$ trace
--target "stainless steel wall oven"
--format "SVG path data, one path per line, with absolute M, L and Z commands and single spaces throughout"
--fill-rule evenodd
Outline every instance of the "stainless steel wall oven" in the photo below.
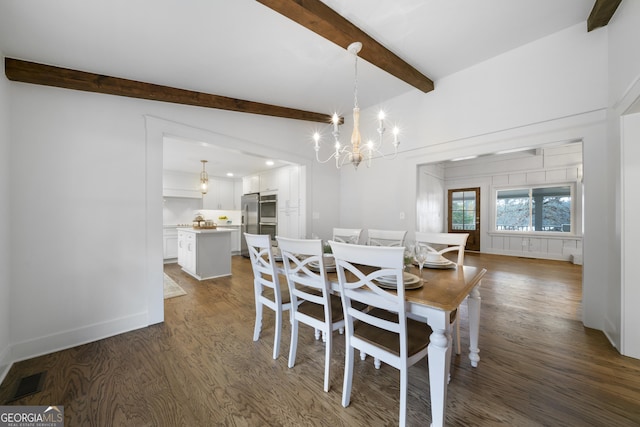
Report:
M 278 211 L 277 206 L 277 194 L 273 193 L 260 193 L 260 234 L 269 234 L 273 242 L 276 242 L 277 230 L 277 215 Z

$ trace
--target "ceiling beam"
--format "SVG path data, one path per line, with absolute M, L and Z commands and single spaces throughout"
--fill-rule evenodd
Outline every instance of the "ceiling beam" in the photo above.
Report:
M 622 0 L 596 0 L 587 21 L 587 26 L 588 32 L 607 25 L 617 9 Z
M 14 81 L 120 96 L 158 101 L 239 112 L 325 123 L 331 123 L 331 116 L 324 114 L 256 102 L 154 84 L 69 69 L 9 58 L 5 58 L 5 73 L 8 79 Z
M 434 82 L 383 46 L 367 34 L 333 10 L 319 0 L 256 0 L 259 2 L 345 49 L 352 43 L 357 41 L 363 44 L 362 50 L 358 56 L 409 84 L 426 93 L 434 89 Z

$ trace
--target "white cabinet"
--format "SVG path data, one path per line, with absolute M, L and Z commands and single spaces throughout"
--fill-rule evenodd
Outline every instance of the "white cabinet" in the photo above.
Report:
M 163 249 L 164 259 L 172 259 L 177 258 L 178 254 L 178 231 L 174 228 L 168 228 L 163 230 Z
M 243 194 L 258 193 L 260 190 L 260 175 L 250 175 L 243 177 L 242 181 L 243 185 Z
M 196 259 L 196 243 L 195 234 L 192 232 L 184 230 L 178 230 L 178 263 L 185 271 L 195 271 Z
M 227 230 L 197 230 L 185 229 L 178 231 L 178 263 L 184 271 L 199 280 L 203 280 L 218 277 L 227 276 L 231 275 L 231 240 L 230 242 L 231 231 Z
M 163 197 L 177 197 L 200 198 L 201 194 L 199 190 L 199 175 L 195 174 L 167 171 L 163 171 Z
M 231 210 L 236 209 L 234 194 L 234 182 L 229 180 L 214 179 L 210 178 L 209 181 L 209 188 L 207 193 L 203 197 L 203 209 L 218 210 Z
M 241 235 L 239 226 L 231 229 L 232 230 L 231 235 L 231 251 L 232 255 L 235 254 L 239 254 L 241 250 Z
M 267 171 L 260 174 L 260 184 L 259 188 L 260 192 L 272 191 L 276 191 L 278 188 L 278 183 L 279 169 Z

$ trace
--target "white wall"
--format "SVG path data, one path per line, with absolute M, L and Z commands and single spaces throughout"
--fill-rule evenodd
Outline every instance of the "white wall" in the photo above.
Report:
M 616 207 L 615 215 L 608 231 L 616 238 L 607 251 L 612 268 L 607 272 L 609 277 L 607 293 L 605 331 L 612 341 L 616 343 L 622 354 L 640 358 L 640 336 L 638 332 L 637 306 L 640 301 L 640 274 L 634 267 L 637 256 L 637 248 L 628 245 L 640 239 L 640 230 L 633 224 L 640 198 L 635 188 L 637 181 L 637 164 L 632 156 L 637 154 L 638 134 L 632 130 L 637 122 L 636 116 L 623 119 L 624 115 L 629 113 L 640 97 L 640 52 L 637 48 L 637 42 L 640 38 L 640 1 L 626 1 L 621 4 L 607 27 L 609 38 L 608 53 L 609 77 L 608 84 L 609 92 L 608 155 L 607 159 L 611 173 L 607 178 L 615 191 L 610 191 L 608 201 Z M 627 130 L 625 135 L 621 136 L 620 130 L 623 120 L 627 121 Z
M 9 140 L 9 83 L 3 72 L 0 78 L 0 382 L 11 364 L 10 339 L 10 314 L 11 300 L 10 277 L 10 252 L 9 229 L 10 183 Z
M 607 37 L 604 31 L 586 32 L 586 24 L 580 24 L 437 81 L 433 92 L 426 94 L 414 91 L 386 102 L 384 107 L 391 119 L 399 119 L 403 130 L 400 147 L 403 152 L 395 161 L 375 160 L 371 170 L 362 167 L 356 174 L 349 168 L 343 169 L 341 176 L 341 225 L 348 226 L 359 224 L 366 227 L 389 218 L 394 222 L 400 212 L 411 212 L 416 202 L 415 166 L 473 154 L 483 154 L 513 147 L 536 146 L 553 142 L 579 140 L 584 142 L 585 235 L 584 246 L 583 320 L 586 326 L 603 330 L 607 274 L 598 261 L 602 247 L 611 245 L 612 236 L 602 225 L 602 220 L 613 216 L 613 206 L 601 203 L 601 195 L 607 193 L 607 183 L 600 178 L 611 173 L 606 162 L 605 115 L 607 104 Z M 398 226 L 405 226 L 412 235 L 417 220 L 414 213 L 406 216 L 407 222 L 395 221 Z M 361 117 L 376 114 L 370 109 L 361 112 Z M 384 170 L 383 174 L 372 172 L 374 168 Z

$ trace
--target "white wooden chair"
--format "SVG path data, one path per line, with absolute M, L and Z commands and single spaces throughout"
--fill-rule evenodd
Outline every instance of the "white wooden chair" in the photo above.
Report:
M 368 229 L 367 232 L 368 236 L 367 241 L 367 245 L 372 246 L 397 246 L 401 247 L 404 246 L 404 242 L 406 237 L 407 231 L 385 230 L 372 229 Z
M 439 233 L 415 232 L 415 238 L 416 244 L 421 244 L 426 246 L 430 252 L 436 252 L 441 255 L 450 252 L 457 252 L 457 257 L 455 262 L 458 266 L 462 266 L 464 262 L 465 248 L 469 233 Z M 459 310 L 455 310 L 452 314 L 451 323 L 452 329 L 455 333 L 456 353 L 459 355 L 461 351 L 460 336 L 460 323 L 458 320 L 458 314 Z M 455 325 L 455 330 L 453 328 Z
M 330 242 L 336 263 L 344 312 L 346 344 L 345 353 L 345 368 L 342 403 L 345 408 L 349 405 L 353 380 L 354 360 L 354 348 L 367 353 L 394 367 L 400 371 L 400 402 L 399 425 L 403 427 L 406 423 L 406 413 L 408 378 L 408 368 L 427 356 L 427 351 L 431 329 L 424 323 L 407 318 L 404 286 L 398 286 L 397 293 L 384 290 L 373 280 L 382 276 L 395 277 L 397 283 L 402 284 L 404 247 L 382 247 L 346 244 L 338 242 Z M 370 273 L 361 270 L 362 266 L 374 267 L 374 271 Z M 370 307 L 370 310 L 362 310 L 355 303 Z
M 318 331 L 322 332 L 322 336 L 325 343 L 325 364 L 324 391 L 329 391 L 331 354 L 332 350 L 332 332 L 336 330 L 344 331 L 344 316 L 341 301 L 339 296 L 331 294 L 330 285 L 326 272 L 322 241 L 316 240 L 293 239 L 278 237 L 278 243 L 283 259 L 284 268 L 290 292 L 292 308 L 292 318 L 291 341 L 288 365 L 291 369 L 295 364 L 298 336 L 298 324 L 301 322 L 314 328 L 318 339 Z
M 254 287 L 256 311 L 256 317 L 253 340 L 258 341 L 262 327 L 263 307 L 265 306 L 271 309 L 275 312 L 275 325 L 273 359 L 277 359 L 279 355 L 280 340 L 282 328 L 282 320 L 283 312 L 291 309 L 290 296 L 287 287 L 281 286 L 272 250 L 270 235 L 259 235 L 244 233 L 247 244 L 254 275 Z
M 362 233 L 362 229 L 333 228 L 333 241 L 341 242 L 345 243 L 358 244 Z

